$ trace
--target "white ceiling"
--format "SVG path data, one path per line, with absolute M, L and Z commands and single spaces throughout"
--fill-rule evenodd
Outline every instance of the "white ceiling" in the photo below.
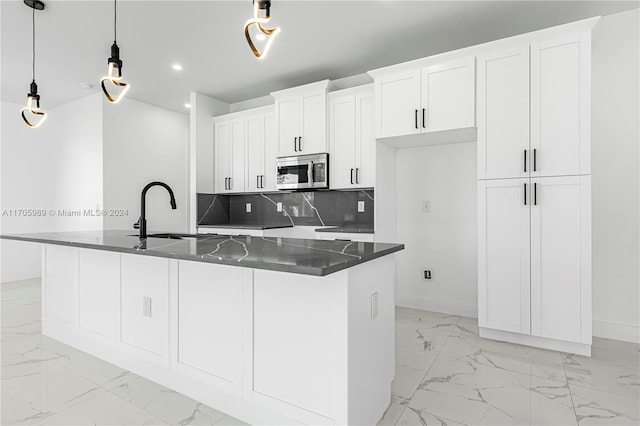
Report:
M 324 79 L 338 79 L 388 65 L 597 15 L 606 15 L 639 7 L 639 1 L 296 1 L 272 0 L 272 23 L 283 29 L 266 60 L 258 60 L 251 53 L 244 38 L 243 24 L 252 14 L 251 0 L 227 1 L 133 1 L 119 0 L 118 5 L 118 42 L 124 63 L 123 74 L 132 87 L 127 96 L 172 110 L 184 112 L 189 92 L 198 91 L 230 103 L 267 95 L 272 91 Z M 99 78 L 104 75 L 113 37 L 113 2 L 92 0 L 80 1 L 45 0 L 46 10 L 36 13 L 37 68 L 36 77 L 44 108 L 51 108 L 97 91 Z M 1 100 L 24 104 L 31 79 L 31 10 L 20 0 L 2 0 L 0 4 L 1 38 Z M 170 66 L 179 62 L 185 69 L 177 73 Z M 84 82 L 96 85 L 88 91 L 79 86 Z

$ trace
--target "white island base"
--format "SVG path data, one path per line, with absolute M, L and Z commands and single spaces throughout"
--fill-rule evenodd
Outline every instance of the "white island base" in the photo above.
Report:
M 230 415 L 254 424 L 376 424 L 389 404 L 394 373 L 394 256 L 387 255 L 323 277 L 56 245 L 43 245 L 43 334 L 49 336 L 181 393 Z

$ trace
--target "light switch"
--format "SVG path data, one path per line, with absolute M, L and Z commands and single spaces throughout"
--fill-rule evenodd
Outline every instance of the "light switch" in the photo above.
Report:
M 252 204 L 250 203 L 246 203 L 246 211 L 247 213 L 251 213 L 252 209 Z
M 363 201 L 358 201 L 358 212 L 363 213 L 361 212 L 365 212 L 365 202 Z

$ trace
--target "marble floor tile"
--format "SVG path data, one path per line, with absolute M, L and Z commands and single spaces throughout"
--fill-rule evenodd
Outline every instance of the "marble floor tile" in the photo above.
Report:
M 468 362 L 439 355 L 416 392 L 408 406 L 417 416 L 419 411 L 423 417 L 427 415 L 464 424 L 490 425 L 505 424 L 568 425 L 576 423 L 569 387 L 566 383 L 497 369 L 492 367 L 478 366 Z
M 437 354 L 443 346 L 449 336 L 450 331 L 454 325 L 452 324 L 396 323 L 396 348 L 403 348 L 426 353 Z
M 126 370 L 81 351 L 76 351 L 64 357 L 55 360 L 54 362 L 79 374 L 91 381 L 99 385 L 109 389 L 131 379 L 134 375 Z
M 437 425 L 444 426 L 450 426 L 463 425 L 451 419 L 442 417 L 414 408 L 406 408 L 395 425 L 408 426 L 412 426 L 416 425 L 425 426 Z
M 218 426 L 248 426 L 249 424 L 242 421 L 236 418 L 228 416 L 226 416 L 220 420 L 214 425 Z
M 395 425 L 401 417 L 410 400 L 406 399 L 392 396 L 390 405 L 389 406 L 383 415 L 382 419 L 377 423 L 377 426 L 388 426 Z
M 138 407 L 163 420 L 170 424 L 189 425 L 211 425 L 225 418 L 225 414 L 160 385 L 141 377 L 137 377 L 110 389 L 111 392 Z
M 420 370 L 404 366 L 396 366 L 395 371 L 395 376 L 392 382 L 391 389 L 392 395 L 407 399 L 411 399 L 420 384 L 422 379 L 426 373 L 426 370 Z
M 27 424 L 47 418 L 70 407 L 95 396 L 107 392 L 104 389 L 67 369 L 52 362 L 42 362 L 37 364 L 37 370 L 28 374 L 1 380 L 2 402 L 2 424 L 17 422 Z
M 565 354 L 563 359 L 565 364 L 565 369 L 568 380 L 570 384 L 583 387 L 588 387 L 611 393 L 636 399 L 640 398 L 640 372 L 635 363 L 627 361 L 614 356 L 615 354 L 628 355 L 623 353 L 611 352 L 605 357 L 601 358 L 603 350 L 601 350 L 591 358 L 574 355 Z M 632 358 L 636 355 L 630 355 Z
M 430 324 L 448 324 L 453 325 L 457 323 L 459 317 L 455 315 L 420 310 L 402 307 L 396 307 L 396 324 L 407 323 Z
M 484 339 L 457 325 L 441 350 L 439 355 L 461 360 L 479 366 L 491 367 L 501 370 L 530 375 L 550 380 L 567 381 L 561 353 Z
M 121 399 L 110 393 L 106 392 L 80 404 L 79 404 L 45 419 L 37 424 L 42 425 L 70 426 L 75 425 L 103 425 L 107 426 L 120 425 L 166 425 L 167 423 L 143 410 Z
M 610 393 L 605 392 L 591 388 L 587 388 L 570 384 L 574 406 L 578 422 L 580 426 L 589 425 L 636 425 L 640 424 L 640 400 L 637 398 L 630 398 Z
M 395 360 L 396 366 L 403 366 L 418 370 L 427 371 L 435 359 L 437 355 L 429 352 L 418 351 L 411 349 L 400 347 L 396 347 L 395 356 Z

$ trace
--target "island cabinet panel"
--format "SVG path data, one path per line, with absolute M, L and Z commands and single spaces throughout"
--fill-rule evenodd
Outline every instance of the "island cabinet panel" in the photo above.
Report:
M 336 319 L 345 314 L 338 302 L 346 299 L 346 289 L 338 278 L 344 276 L 340 273 L 323 278 L 256 270 L 254 274 L 254 391 L 330 418 L 334 416 L 333 394 L 336 383 L 335 371 L 337 367 L 335 352 L 340 333 L 347 333 L 337 327 Z
M 242 289 L 243 269 L 229 266 L 185 261 L 180 261 L 178 269 L 178 366 L 186 366 L 184 372 L 202 380 L 224 388 L 231 392 L 241 393 L 242 367 L 242 334 L 243 330 L 242 303 Z
M 169 317 L 168 295 L 169 291 L 169 259 L 156 257 L 123 254 L 121 260 L 121 287 L 120 291 L 122 343 L 126 350 L 133 352 L 137 355 L 156 362 L 165 363 L 168 353 Z
M 88 249 L 78 249 L 78 329 L 94 337 L 111 341 L 115 336 L 117 305 L 117 291 L 119 291 L 120 277 L 120 254 L 115 252 L 100 251 Z
M 77 285 L 78 257 L 78 249 L 74 248 L 49 245 L 45 245 L 43 252 L 43 277 L 44 313 L 46 316 L 65 323 L 74 324 L 76 319 L 76 312 L 75 308 L 77 299 L 76 292 Z

